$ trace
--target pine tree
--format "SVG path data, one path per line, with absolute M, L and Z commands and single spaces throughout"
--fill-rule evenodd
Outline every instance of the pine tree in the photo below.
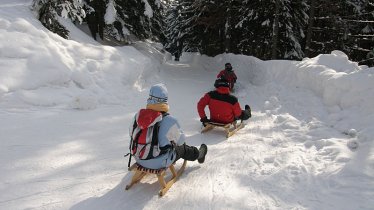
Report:
M 165 42 L 165 36 L 163 32 L 164 20 L 162 17 L 162 13 L 164 9 L 163 3 L 157 0 L 86 0 L 89 7 L 85 8 L 89 11 L 86 19 L 93 37 L 96 39 L 97 32 L 103 40 L 104 38 L 123 42 L 127 43 L 134 39 L 138 39 L 142 40 L 150 38 L 157 41 Z
M 193 29 L 195 33 L 190 38 L 191 42 L 199 43 L 198 48 L 200 52 L 207 55 L 212 56 L 225 52 L 224 48 L 225 40 L 225 15 L 224 10 L 226 9 L 224 6 L 224 1 L 212 0 L 200 0 L 202 1 L 197 1 L 193 4 L 191 9 L 195 12 L 194 18 L 195 20 L 195 24 Z M 197 33 L 201 31 L 204 33 Z
M 166 41 L 165 32 L 164 34 L 165 23 L 164 12 L 166 8 L 163 2 L 158 0 L 148 0 L 150 6 L 153 11 L 153 15 L 149 18 L 150 30 L 150 38 L 156 41 L 159 41 L 164 44 Z
M 307 33 L 305 43 L 305 49 L 304 51 L 306 56 L 308 57 L 311 53 L 311 46 L 313 31 L 314 26 L 315 22 L 315 12 L 317 4 L 317 0 L 310 0 L 310 7 L 308 12 L 309 20 L 308 18 Z
M 360 61 L 360 64 L 368 65 L 372 67 L 374 66 L 374 11 L 374 0 L 367 0 L 369 1 L 364 1 L 363 9 L 361 11 L 358 22 L 359 28 L 358 27 L 359 38 L 358 42 L 359 42 L 358 46 L 363 48 L 362 52 L 363 56 L 366 55 L 364 58 L 360 56 L 357 59 L 357 61 Z
M 341 21 L 344 21 L 346 27 L 345 32 L 346 32 L 344 42 L 344 50 L 349 56 L 353 60 L 358 61 L 362 64 L 366 64 L 372 66 L 374 65 L 374 4 L 374 0 L 367 1 L 359 0 L 350 0 L 348 3 L 348 8 L 349 14 L 344 14 Z
M 87 16 L 86 20 L 91 33 L 93 38 L 96 40 L 97 38 L 97 34 L 99 34 L 99 36 L 103 41 L 104 37 L 104 33 L 105 23 L 104 17 L 106 12 L 106 4 L 109 2 L 106 0 L 107 1 L 101 0 L 86 0 L 87 2 L 86 11 L 87 9 Z
M 291 1 L 279 1 L 283 4 L 280 5 L 281 9 L 280 24 L 280 29 L 279 52 L 278 57 L 284 59 L 294 59 L 299 60 L 304 57 L 304 53 L 302 45 L 305 38 L 305 28 L 308 22 L 308 18 L 307 12 L 308 6 L 305 0 L 295 0 Z
M 69 38 L 69 32 L 58 20 L 58 16 L 71 19 L 72 21 L 82 23 L 83 19 L 85 18 L 86 14 L 83 8 L 85 3 L 80 0 L 33 0 L 32 7 L 38 14 L 38 18 L 45 27 L 51 31 L 60 35 L 65 38 Z
M 118 17 L 122 20 L 124 25 L 129 31 L 132 34 L 139 39 L 145 39 L 149 37 L 149 26 L 146 15 L 145 14 L 145 4 L 143 1 L 137 0 L 116 0 L 117 13 Z
M 315 13 L 315 21 L 310 40 L 310 56 L 315 56 L 322 53 L 329 53 L 333 50 L 340 50 L 346 53 L 350 59 L 358 61 L 365 60 L 365 57 L 373 46 L 374 40 L 372 34 L 373 21 L 374 1 L 372 0 L 342 0 L 338 1 L 326 0 L 316 0 Z
M 343 44 L 342 40 L 344 31 L 343 30 L 343 23 L 341 19 L 344 7 L 344 0 L 339 0 L 335 1 L 329 0 L 317 0 L 316 7 L 314 8 L 315 12 L 315 21 L 311 41 L 310 52 L 310 56 L 315 56 L 321 53 L 329 53 L 333 50 L 338 49 L 343 50 Z
M 270 59 L 272 54 L 272 49 L 273 29 L 275 13 L 275 5 L 270 1 L 253 0 L 253 1 L 247 0 L 243 2 L 242 8 L 238 12 L 240 17 L 244 17 L 242 19 L 235 23 L 237 28 L 242 31 L 241 39 L 238 43 L 238 48 L 241 53 L 255 56 L 262 59 Z
M 184 50 L 188 51 L 197 52 L 213 56 L 222 53 L 235 51 L 236 49 L 235 43 L 237 42 L 236 30 L 233 24 L 238 17 L 235 10 L 237 10 L 239 0 L 217 1 L 219 0 L 201 0 L 193 1 L 185 0 L 181 2 L 182 10 L 181 15 L 183 18 L 182 22 L 183 40 L 185 45 Z
M 165 21 L 165 36 L 166 38 L 165 49 L 173 55 L 178 59 L 179 56 L 182 50 L 179 44 L 181 40 L 182 29 L 182 25 L 181 6 L 178 1 L 174 1 L 168 5 L 165 12 L 166 16 Z
M 178 22 L 180 31 L 177 41 L 177 49 L 183 49 L 178 51 L 193 52 L 201 52 L 201 48 L 203 40 L 202 35 L 203 28 L 198 23 L 198 19 L 200 15 L 200 11 L 196 5 L 198 5 L 200 1 L 186 0 L 180 0 L 179 3 L 181 8 L 180 13 L 180 21 Z
M 249 55 L 259 55 L 259 51 L 261 50 L 261 43 L 255 44 L 256 40 L 259 40 L 259 37 L 255 37 L 256 34 L 261 33 L 259 26 L 255 24 L 256 22 L 255 20 L 258 16 L 258 9 L 255 9 L 255 5 L 254 1 L 244 0 L 242 4 L 238 11 L 238 16 L 242 18 L 235 22 L 235 28 L 243 33 L 237 34 L 238 40 L 237 45 L 238 53 Z
M 106 5 L 106 12 L 104 17 L 105 25 L 104 31 L 104 35 L 107 39 L 111 39 L 113 41 L 118 41 L 124 43 L 128 43 L 129 40 L 127 39 L 129 34 L 128 33 L 123 24 L 123 20 L 121 20 L 118 16 L 118 10 L 117 1 L 115 0 L 108 0 L 108 2 Z
M 313 56 L 323 53 L 328 53 L 336 49 L 344 51 L 350 58 L 364 63 L 367 56 L 374 56 L 373 17 L 374 0 L 228 0 L 224 1 L 216 0 L 33 0 L 33 7 L 37 11 L 40 21 L 49 29 L 67 38 L 69 33 L 58 21 L 60 17 L 68 18 L 75 22 L 87 21 L 93 37 L 99 35 L 101 39 L 109 39 L 121 41 L 132 39 L 144 40 L 149 38 L 163 43 L 165 48 L 178 57 L 183 51 L 190 52 L 199 52 L 210 56 L 214 56 L 221 53 L 237 53 L 255 56 L 262 59 L 300 59 L 304 57 L 304 51 L 307 56 Z

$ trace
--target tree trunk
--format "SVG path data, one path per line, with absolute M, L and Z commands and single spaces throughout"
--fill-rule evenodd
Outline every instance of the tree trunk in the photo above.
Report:
M 226 12 L 226 16 L 225 33 L 225 48 L 225 52 L 228 53 L 230 52 L 231 34 L 231 13 L 232 1 L 230 0 L 228 3 L 228 7 Z
M 316 0 L 309 0 L 311 1 L 311 5 L 309 13 L 309 17 L 307 33 L 306 40 L 305 53 L 306 57 L 309 57 L 311 52 L 311 42 L 314 23 L 315 13 Z
M 275 0 L 275 17 L 273 27 L 272 47 L 272 59 L 276 59 L 277 57 L 278 46 L 279 34 L 279 22 L 280 4 L 280 0 Z

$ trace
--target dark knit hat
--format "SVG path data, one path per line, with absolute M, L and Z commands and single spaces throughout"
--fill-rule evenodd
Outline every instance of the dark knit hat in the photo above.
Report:
M 226 63 L 225 66 L 225 70 L 232 71 L 232 67 L 231 63 Z
M 219 78 L 215 81 L 214 86 L 215 88 L 222 87 L 229 87 L 229 85 L 228 81 L 222 78 Z

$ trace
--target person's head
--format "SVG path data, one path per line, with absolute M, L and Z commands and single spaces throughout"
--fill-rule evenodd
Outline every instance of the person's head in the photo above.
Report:
M 161 83 L 154 85 L 150 88 L 149 95 L 149 97 L 147 101 L 147 108 L 152 109 L 156 111 L 160 111 L 167 112 L 169 108 L 168 103 L 168 93 L 167 89 L 165 85 Z
M 229 82 L 226 80 L 222 78 L 219 78 L 215 80 L 214 87 L 217 88 L 221 87 L 225 87 L 229 88 Z
M 225 66 L 225 70 L 230 71 L 232 71 L 232 67 L 231 63 L 226 63 Z

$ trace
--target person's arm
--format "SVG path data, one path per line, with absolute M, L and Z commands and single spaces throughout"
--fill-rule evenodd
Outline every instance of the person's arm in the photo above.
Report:
M 239 102 L 236 102 L 233 106 L 233 111 L 235 118 L 235 119 L 239 119 L 241 117 L 242 111 L 241 107 L 240 106 Z
M 158 137 L 159 145 L 161 152 L 161 153 L 165 153 L 170 149 L 172 148 L 174 143 L 178 145 L 183 144 L 185 140 L 185 136 L 178 122 L 174 117 L 170 116 L 166 116 L 162 121 L 160 125 Z
M 217 78 L 221 78 L 224 74 L 224 71 L 220 71 L 218 75 L 217 74 Z
M 209 104 L 210 98 L 209 94 L 208 93 L 204 95 L 199 101 L 197 105 L 198 112 L 201 119 L 205 118 L 207 117 L 204 108 L 205 110 L 205 107 Z
M 233 73 L 233 82 L 236 83 L 237 77 L 234 71 Z

